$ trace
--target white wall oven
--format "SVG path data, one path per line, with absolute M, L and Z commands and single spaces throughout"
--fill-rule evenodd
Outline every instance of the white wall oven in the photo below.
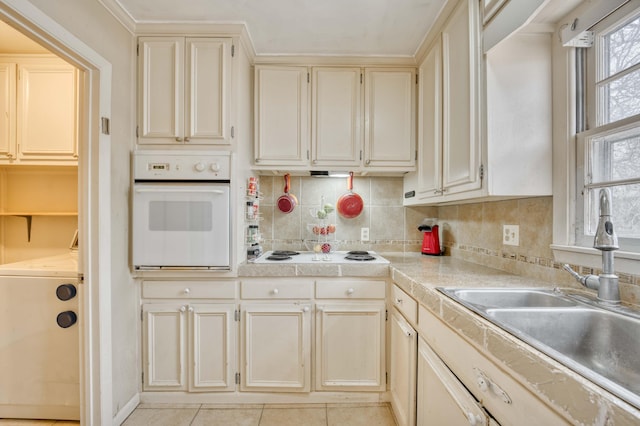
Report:
M 229 270 L 231 253 L 230 196 L 230 152 L 214 152 L 138 151 L 133 153 L 132 240 L 132 262 L 135 270 L 154 269 L 202 269 Z

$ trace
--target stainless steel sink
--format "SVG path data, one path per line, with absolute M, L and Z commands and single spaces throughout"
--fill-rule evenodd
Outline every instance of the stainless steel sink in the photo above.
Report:
M 494 308 L 503 307 L 508 308 L 531 307 L 563 307 L 576 306 L 577 303 L 560 293 L 553 290 L 520 288 L 516 289 L 502 288 L 485 288 L 479 289 L 457 288 L 439 288 L 439 290 L 465 305 L 470 305 L 485 308 Z
M 636 407 L 640 408 L 640 319 L 637 312 L 627 310 L 613 311 L 598 305 L 596 301 L 583 296 L 572 296 L 555 290 L 533 289 L 486 289 L 438 288 L 438 290 L 474 311 L 493 323 Z

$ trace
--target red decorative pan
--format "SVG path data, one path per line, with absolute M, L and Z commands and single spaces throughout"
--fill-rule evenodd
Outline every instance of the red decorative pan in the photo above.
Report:
M 295 208 L 298 203 L 297 199 L 294 195 L 289 193 L 290 187 L 290 176 L 288 173 L 284 175 L 285 185 L 284 190 L 284 194 L 279 197 L 277 201 L 277 205 L 279 210 L 286 214 L 291 213 Z
M 342 195 L 337 202 L 337 210 L 340 215 L 345 218 L 354 218 L 360 215 L 363 209 L 364 205 L 362 198 L 358 194 L 353 192 L 353 172 L 350 172 L 347 183 L 348 183 L 348 192 Z

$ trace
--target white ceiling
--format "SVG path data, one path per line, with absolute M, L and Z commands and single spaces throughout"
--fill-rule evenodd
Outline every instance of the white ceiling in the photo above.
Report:
M 101 2 L 108 7 L 120 6 L 137 23 L 180 22 L 207 23 L 245 23 L 258 55 L 314 55 L 413 56 L 443 6 L 446 0 L 110 0 Z

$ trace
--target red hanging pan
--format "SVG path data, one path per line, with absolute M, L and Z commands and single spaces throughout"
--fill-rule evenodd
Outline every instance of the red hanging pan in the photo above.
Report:
M 342 195 L 337 202 L 337 210 L 340 215 L 345 218 L 354 218 L 360 215 L 363 209 L 364 204 L 362 198 L 358 194 L 353 192 L 353 172 L 349 172 L 348 182 L 348 192 Z
M 294 195 L 289 193 L 290 187 L 290 176 L 288 173 L 284 175 L 285 186 L 284 189 L 284 194 L 279 197 L 277 201 L 277 205 L 279 210 L 284 213 L 287 214 L 292 212 L 298 203 L 297 199 Z

